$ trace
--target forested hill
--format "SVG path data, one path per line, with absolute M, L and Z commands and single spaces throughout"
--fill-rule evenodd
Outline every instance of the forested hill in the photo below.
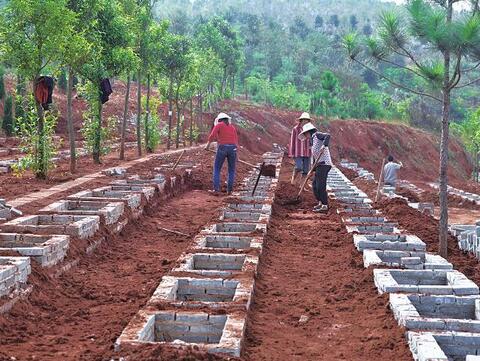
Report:
M 377 0 L 260 0 L 225 0 L 221 1 L 215 0 L 159 0 L 157 3 L 157 15 L 160 17 L 169 17 L 179 12 L 183 12 L 190 16 L 196 16 L 211 17 L 212 15 L 225 14 L 232 11 L 236 12 L 240 11 L 249 14 L 261 16 L 265 15 L 277 21 L 286 25 L 293 23 L 295 18 L 299 17 L 305 20 L 308 25 L 313 27 L 318 16 L 322 17 L 327 24 L 332 16 L 336 15 L 341 23 L 349 24 L 350 15 L 355 15 L 360 23 L 364 23 L 374 20 L 380 11 L 391 8 L 396 5 L 390 2 L 384 2 Z

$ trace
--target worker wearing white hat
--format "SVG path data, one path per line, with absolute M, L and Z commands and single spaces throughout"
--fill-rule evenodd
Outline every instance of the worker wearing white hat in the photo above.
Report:
M 292 175 L 291 183 L 295 184 L 300 175 L 306 177 L 309 171 L 310 167 L 310 163 L 311 151 L 309 142 L 305 139 L 299 139 L 298 135 L 302 132 L 304 123 L 312 121 L 308 113 L 304 113 L 299 117 L 297 119 L 296 124 L 291 133 L 289 148 L 289 157 L 294 159 L 295 163 Z
M 205 149 L 208 150 L 212 141 L 217 141 L 218 145 L 214 166 L 213 179 L 213 193 L 216 195 L 220 194 L 220 180 L 221 170 L 226 159 L 228 163 L 228 171 L 227 194 L 231 194 L 233 187 L 235 178 L 237 157 L 238 137 L 236 129 L 232 124 L 232 120 L 230 116 L 224 113 L 220 113 L 216 118 L 214 123 L 214 127 L 209 135 L 208 142 Z
M 326 188 L 328 174 L 332 167 L 332 162 L 329 150 L 330 134 L 319 132 L 315 126 L 315 125 L 310 122 L 304 125 L 302 131 L 299 136 L 300 139 L 308 139 L 312 147 L 312 163 L 315 168 L 315 175 L 313 183 L 313 192 L 319 204 L 313 208 L 314 212 L 328 212 L 328 196 Z

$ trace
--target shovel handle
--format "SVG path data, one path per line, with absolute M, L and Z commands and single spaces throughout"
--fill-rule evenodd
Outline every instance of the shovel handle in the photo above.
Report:
M 251 167 L 254 168 L 259 169 L 261 168 L 257 166 L 250 163 L 237 158 L 237 161 L 241 163 Z M 212 150 L 213 149 L 208 149 L 208 151 L 213 153 L 216 154 L 216 151 Z
M 297 196 L 299 199 L 308 181 L 319 164 L 320 157 L 323 153 L 325 149 L 326 148 L 322 148 L 317 159 L 315 161 L 313 165 L 309 171 L 305 179 L 302 183 L 301 187 Z

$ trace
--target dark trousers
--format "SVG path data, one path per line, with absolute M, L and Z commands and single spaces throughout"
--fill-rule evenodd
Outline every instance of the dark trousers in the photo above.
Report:
M 236 145 L 218 145 L 214 166 L 213 184 L 215 191 L 220 191 L 220 180 L 221 170 L 225 160 L 226 159 L 228 163 L 228 177 L 227 192 L 232 192 L 235 178 L 236 165 L 237 147 Z
M 313 192 L 317 200 L 323 204 L 328 206 L 328 196 L 326 188 L 327 186 L 327 180 L 328 174 L 332 167 L 329 165 L 324 164 L 320 164 L 315 171 L 315 175 L 313 183 Z

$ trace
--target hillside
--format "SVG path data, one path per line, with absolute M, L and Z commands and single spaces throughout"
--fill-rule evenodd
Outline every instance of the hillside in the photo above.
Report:
M 330 0 L 280 0 L 276 1 L 234 0 L 217 1 L 213 0 L 184 0 L 180 1 L 160 0 L 156 4 L 157 16 L 162 17 L 168 17 L 178 12 L 184 12 L 190 15 L 197 15 L 205 17 L 209 17 L 215 14 L 222 14 L 232 10 L 235 10 L 250 14 L 259 16 L 266 15 L 284 24 L 290 24 L 296 16 L 304 19 L 309 25 L 313 26 L 317 14 L 327 19 L 330 15 L 337 14 L 342 19 L 347 20 L 350 15 L 356 15 L 361 22 L 375 18 L 381 10 L 389 9 L 396 5 L 392 3 L 375 0 L 363 0 L 359 1 L 349 0 L 332 1 Z M 285 16 L 285 14 L 292 14 L 292 16 Z
M 405 167 L 402 171 L 402 177 L 414 181 L 435 181 L 438 175 L 439 159 L 439 137 L 433 133 L 400 124 L 371 121 L 349 120 L 336 120 L 328 123 L 321 123 L 321 128 L 330 132 L 332 136 L 331 148 L 334 159 L 337 163 L 343 158 L 358 162 L 364 167 L 377 174 L 383 158 L 390 154 L 403 161 Z M 245 145 L 262 150 L 268 149 L 272 142 L 288 144 L 290 130 L 300 112 L 295 112 L 255 106 L 244 102 L 228 102 L 222 105 L 222 109 L 240 117 L 249 119 L 261 126 L 252 127 L 240 130 Z M 452 182 L 462 183 L 469 179 L 472 169 L 470 160 L 458 140 L 453 138 L 450 145 L 450 164 L 449 175 Z M 255 127 L 261 130 L 256 132 Z

